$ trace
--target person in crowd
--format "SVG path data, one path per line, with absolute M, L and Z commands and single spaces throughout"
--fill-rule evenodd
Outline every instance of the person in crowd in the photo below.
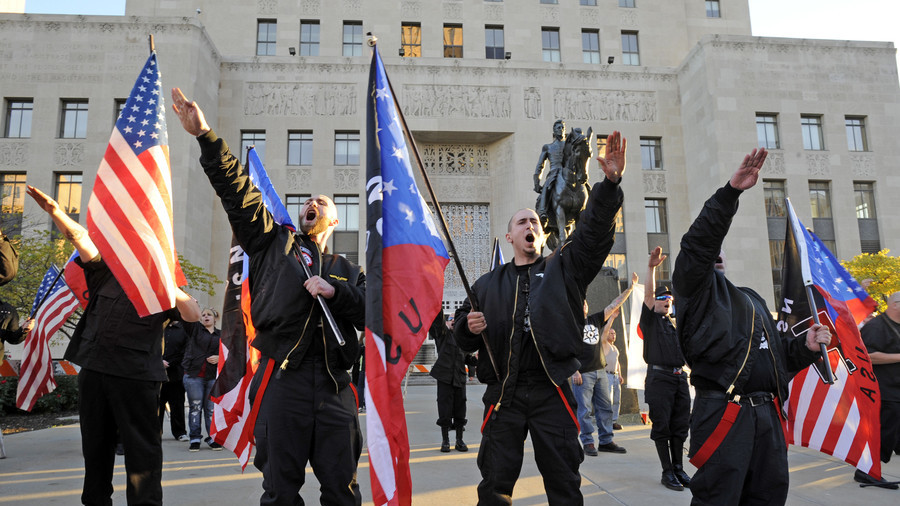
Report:
M 606 178 L 593 186 L 578 225 L 566 241 L 547 257 L 541 255 L 546 238 L 537 213 L 531 209 L 518 210 L 510 219 L 506 239 L 513 247 L 513 260 L 483 275 L 471 288 L 476 301 L 466 299 L 456 313 L 455 334 L 458 346 L 465 352 L 479 351 L 478 378 L 487 385 L 483 399 L 485 408 L 481 442 L 477 462 L 483 478 L 478 487 L 478 505 L 509 505 L 522 463 L 526 435 L 533 441 L 535 459 L 541 472 L 549 504 L 570 506 L 583 504 L 579 467 L 584 457 L 578 438 L 578 423 L 575 415 L 576 403 L 568 381 L 578 368 L 584 321 L 583 308 L 587 287 L 601 268 L 614 242 L 615 217 L 624 199 L 619 183 L 625 168 L 625 141 L 617 131 L 609 137 L 606 158 L 598 158 Z M 496 358 L 496 371 L 490 359 L 489 349 Z M 477 301 L 479 310 L 472 310 Z
M 455 430 L 456 434 L 455 450 L 465 452 L 469 450 L 462 437 L 467 422 L 466 415 L 466 385 L 467 379 L 465 361 L 467 355 L 459 349 L 453 336 L 452 325 L 453 318 L 448 318 L 440 311 L 429 329 L 430 336 L 434 339 L 437 352 L 437 358 L 429 374 L 437 380 L 437 398 L 438 414 L 437 425 L 441 427 L 442 439 L 440 452 L 451 452 L 449 434 L 451 430 Z
M 689 454 L 698 469 L 691 480 L 692 505 L 754 504 L 778 505 L 786 502 L 788 487 L 787 449 L 781 424 L 782 404 L 788 397 L 788 382 L 792 374 L 805 368 L 820 356 L 819 345 L 830 343 L 831 335 L 827 327 L 815 324 L 803 336 L 780 335 L 764 299 L 751 288 L 735 286 L 726 276 L 726 261 L 722 246 L 738 207 L 739 196 L 756 185 L 768 151 L 761 148 L 748 154 L 725 186 L 717 190 L 708 200 L 682 239 L 672 278 L 675 296 L 678 303 L 678 337 L 687 363 L 691 368 L 691 382 L 696 391 L 691 417 Z M 733 425 L 721 423 L 726 415 Z
M 188 398 L 189 406 L 188 426 L 189 430 L 189 451 L 200 451 L 201 441 L 205 441 L 213 451 L 223 450 L 222 446 L 214 441 L 211 436 L 211 422 L 213 411 L 213 403 L 211 397 L 212 388 L 215 383 L 219 358 L 220 330 L 215 327 L 219 313 L 213 308 L 205 308 L 201 314 L 200 324 L 188 324 L 186 328 L 188 335 L 182 363 L 184 388 Z M 201 415 L 207 432 L 207 437 L 202 440 Z
M 886 310 L 863 326 L 861 332 L 861 336 L 869 354 L 874 372 L 880 388 L 881 400 L 880 418 L 881 422 L 881 438 L 880 459 L 885 463 L 889 462 L 895 449 L 900 448 L 900 374 L 900 292 L 894 292 L 889 296 Z M 855 481 L 862 483 L 871 483 L 884 488 L 899 489 L 895 482 L 888 484 L 884 478 L 878 480 L 862 471 L 856 469 L 854 476 Z
M 183 381 L 184 371 L 182 363 L 188 338 L 185 329 L 185 323 L 177 321 L 170 321 L 165 330 L 164 337 L 164 348 L 163 361 L 167 375 L 167 381 L 163 383 L 161 390 L 159 411 L 160 427 L 162 428 L 167 408 L 169 413 L 171 433 L 176 440 L 185 442 L 189 441 L 186 430 L 185 421 L 185 391 Z
M 610 388 L 610 395 L 612 399 L 612 424 L 613 430 L 622 430 L 623 428 L 618 422 L 618 418 L 620 410 L 621 386 L 625 381 L 621 374 L 618 349 L 615 345 L 616 337 L 616 329 L 611 327 L 608 331 L 606 340 L 603 342 L 604 354 L 606 362 L 606 371 Z
M 670 490 L 681 491 L 690 486 L 690 478 L 683 468 L 683 446 L 688 434 L 690 414 L 690 397 L 686 373 L 684 369 L 685 361 L 676 334 L 675 319 L 671 316 L 673 305 L 673 295 L 667 286 L 656 287 L 656 269 L 666 258 L 659 246 L 651 252 L 645 284 L 645 295 L 639 325 L 643 338 L 643 357 L 648 366 L 645 381 L 645 399 L 649 407 L 649 416 L 652 423 L 650 437 L 654 441 L 662 468 L 661 483 Z
M 254 432 L 257 445 L 254 464 L 264 475 L 260 505 L 290 505 L 302 503 L 299 492 L 305 480 L 305 467 L 310 462 L 320 484 L 320 503 L 336 505 L 358 505 L 362 503 L 356 476 L 362 438 L 358 418 L 358 408 L 348 372 L 359 355 L 358 332 L 365 327 L 365 276 L 361 268 L 340 255 L 327 253 L 327 242 L 339 222 L 334 202 L 326 195 L 313 195 L 301 205 L 297 231 L 276 224 L 262 201 L 261 193 L 226 143 L 211 130 L 198 104 L 187 100 L 179 88 L 172 89 L 173 108 L 186 132 L 196 137 L 201 153 L 200 162 L 225 210 L 235 236 L 250 259 L 251 316 L 257 333 L 252 345 L 261 352 L 260 364 L 250 388 L 251 403 L 260 406 Z M 334 327 L 324 316 L 317 299 L 324 300 L 334 317 Z M 313 275 L 307 277 L 302 261 Z
M 85 471 L 81 502 L 88 505 L 112 503 L 113 487 L 112 483 L 117 435 L 125 446 L 126 500 L 128 504 L 162 505 L 162 449 L 158 413 L 160 388 L 166 377 L 162 356 L 164 326 L 168 320 L 195 321 L 199 319 L 200 309 L 197 301 L 181 290 L 176 291 L 175 308 L 141 318 L 110 270 L 85 229 L 67 215 L 57 202 L 38 189 L 27 185 L 26 191 L 51 218 L 64 237 L 73 244 L 79 255 L 75 261 L 84 271 L 90 298 L 63 357 L 81 367 L 78 377 L 79 415 Z

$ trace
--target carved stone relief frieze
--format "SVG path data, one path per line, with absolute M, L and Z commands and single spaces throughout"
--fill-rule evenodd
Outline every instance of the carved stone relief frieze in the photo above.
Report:
M 356 86 L 351 84 L 302 84 L 245 82 L 243 109 L 245 115 L 290 116 L 351 116 L 357 113 L 357 97 Z
M 540 88 L 534 87 L 524 88 L 524 110 L 525 116 L 529 119 L 541 119 L 542 115 L 541 104 L 541 95 Z
M 489 176 L 489 153 L 486 145 L 472 144 L 423 144 L 421 148 L 423 163 L 427 173 L 437 175 Z
M 805 158 L 809 176 L 830 176 L 831 174 L 830 158 L 828 154 L 811 153 L 807 153 Z
M 468 86 L 444 85 L 406 85 L 403 89 L 404 114 L 409 117 L 440 117 L 463 118 L 509 118 L 511 106 L 510 101 L 510 91 L 508 87 Z
M 851 170 L 854 177 L 861 177 L 872 178 L 876 177 L 876 172 L 873 161 L 872 156 L 867 154 L 850 154 Z
M 541 16 L 543 21 L 546 22 L 559 23 L 559 10 L 557 7 L 545 6 L 541 10 Z
M 28 152 L 27 147 L 27 143 L 23 142 L 2 142 L 0 145 L 0 168 L 11 167 L 26 165 Z
M 613 91 L 574 89 L 555 89 L 553 99 L 553 109 L 555 118 L 564 118 L 568 120 L 595 120 L 629 122 L 652 122 L 656 120 L 657 114 L 657 104 L 655 92 L 627 91 Z
M 660 171 L 651 171 L 642 173 L 643 186 L 645 194 L 664 194 L 667 192 L 666 187 L 666 174 Z
M 338 168 L 333 172 L 335 189 L 342 192 L 353 191 L 358 191 L 360 186 L 360 180 L 359 175 L 360 169 L 356 168 Z
M 342 12 L 346 14 L 355 15 L 360 14 L 361 8 L 361 0 L 343 0 L 343 8 Z
M 404 17 L 411 18 L 417 18 L 420 16 L 421 8 L 421 1 L 410 0 L 408 1 L 403 1 L 401 4 L 401 13 Z
M 54 164 L 57 166 L 72 166 L 80 164 L 84 157 L 85 148 L 83 143 L 77 143 L 68 142 L 57 144 L 54 151 Z
M 631 27 L 637 26 L 637 16 L 636 12 L 632 9 L 626 9 L 621 12 L 620 23 L 622 26 Z
M 777 175 L 782 176 L 786 174 L 783 153 L 769 152 L 761 171 L 766 175 Z
M 258 0 L 258 13 L 263 14 L 276 14 L 278 10 L 278 0 Z
M 443 19 L 454 20 L 462 19 L 463 13 L 462 4 L 458 2 L 445 1 L 442 6 L 443 14 Z
M 588 24 L 599 24 L 600 18 L 599 9 L 596 7 L 585 7 L 580 9 L 580 18 Z
M 320 11 L 320 0 L 301 0 L 300 5 L 300 13 L 308 15 L 319 15 Z
M 287 169 L 286 173 L 288 185 L 288 189 L 292 191 L 298 191 L 304 188 L 309 188 L 311 176 L 311 169 L 304 167 L 305 168 L 293 169 Z
M 501 21 L 503 18 L 504 12 L 502 4 L 494 5 L 484 4 L 484 15 L 486 20 L 495 21 Z

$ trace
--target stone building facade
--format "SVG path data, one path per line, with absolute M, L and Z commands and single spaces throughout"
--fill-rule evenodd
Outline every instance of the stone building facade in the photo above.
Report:
M 551 141 L 554 120 L 599 134 L 595 150 L 603 150 L 603 136 L 619 129 L 629 141 L 624 210 L 611 263 L 624 279 L 631 270 L 644 274 L 648 250 L 660 244 L 674 261 L 680 238 L 707 197 L 728 179 L 746 152 L 762 144 L 772 149 L 759 186 L 745 195 L 726 244 L 733 280 L 768 295 L 773 309 L 784 226 L 780 196 L 790 196 L 802 220 L 835 246 L 839 259 L 882 248 L 900 249 L 900 213 L 888 200 L 900 187 L 895 165 L 900 149 L 889 137 L 900 119 L 900 91 L 893 43 L 801 40 L 751 37 L 748 1 L 646 0 L 254 0 L 149 1 L 127 3 L 125 16 L 73 16 L 0 14 L 0 173 L 4 222 L 49 228 L 49 221 L 21 194 L 25 182 L 55 192 L 81 220 L 117 113 L 118 99 L 125 99 L 148 50 L 147 34 L 154 33 L 165 88 L 180 87 L 204 109 L 212 126 L 238 153 L 244 145 L 256 144 L 275 186 L 291 206 L 313 192 L 334 195 L 343 221 L 331 248 L 364 262 L 365 95 L 370 55 L 365 33 L 373 32 L 471 282 L 487 269 L 493 237 L 500 237 L 508 259 L 511 251 L 503 240 L 509 216 L 518 208 L 535 206 L 532 179 L 541 145 Z M 169 114 L 168 123 L 174 197 L 176 246 L 192 261 L 224 278 L 230 241 L 229 226 L 198 164 L 199 148 Z M 449 268 L 445 305 L 452 309 L 464 296 L 458 276 Z M 595 162 L 590 166 L 592 182 L 601 174 Z

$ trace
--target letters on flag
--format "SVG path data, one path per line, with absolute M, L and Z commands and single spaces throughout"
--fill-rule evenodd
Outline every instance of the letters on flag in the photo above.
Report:
M 444 269 L 449 261 L 449 255 L 415 183 L 406 139 L 409 133 L 405 131 L 380 55 L 376 49 L 373 53 L 367 96 L 367 221 L 366 258 L 367 271 L 366 312 L 366 380 L 367 432 L 373 504 L 407 505 L 411 503 L 412 488 L 409 466 L 409 447 L 401 385 L 409 365 L 426 336 L 430 324 L 441 309 Z
M 171 198 L 171 182 L 165 116 L 165 109 L 156 55 L 154 51 L 147 60 L 115 125 L 105 154 L 99 168 L 88 206 L 87 226 L 90 237 L 141 317 L 174 308 L 176 287 L 186 284 L 175 255 Z
M 56 333 L 78 306 L 79 302 L 60 275 L 60 271 L 55 265 L 51 265 L 40 284 L 33 306 L 35 324 L 24 343 L 23 356 L 20 368 L 16 402 L 17 408 L 30 411 L 40 397 L 53 391 L 56 387 L 49 345 L 50 338 Z M 73 269 L 82 270 L 71 262 L 68 263 Z
M 836 378 L 833 385 L 825 383 L 823 374 L 815 364 L 797 374 L 790 383 L 790 395 L 787 404 L 787 442 L 815 449 L 844 460 L 875 478 L 880 478 L 880 393 L 868 353 L 862 342 L 857 325 L 877 304 L 841 265 L 819 239 L 802 225 L 788 201 L 789 217 L 784 250 L 782 297 L 779 312 L 778 329 L 792 336 L 800 336 L 809 330 L 812 317 L 806 286 L 811 286 L 816 309 L 821 323 L 829 327 L 833 337 L 828 347 L 828 357 Z

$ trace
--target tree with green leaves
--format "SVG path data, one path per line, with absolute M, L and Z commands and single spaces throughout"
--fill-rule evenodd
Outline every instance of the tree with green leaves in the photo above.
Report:
M 883 312 L 886 308 L 886 299 L 890 294 L 900 290 L 900 257 L 890 256 L 888 248 L 873 254 L 864 253 L 854 257 L 850 260 L 841 262 L 851 275 L 865 287 L 867 280 L 872 280 L 865 289 L 878 304 L 878 311 Z

